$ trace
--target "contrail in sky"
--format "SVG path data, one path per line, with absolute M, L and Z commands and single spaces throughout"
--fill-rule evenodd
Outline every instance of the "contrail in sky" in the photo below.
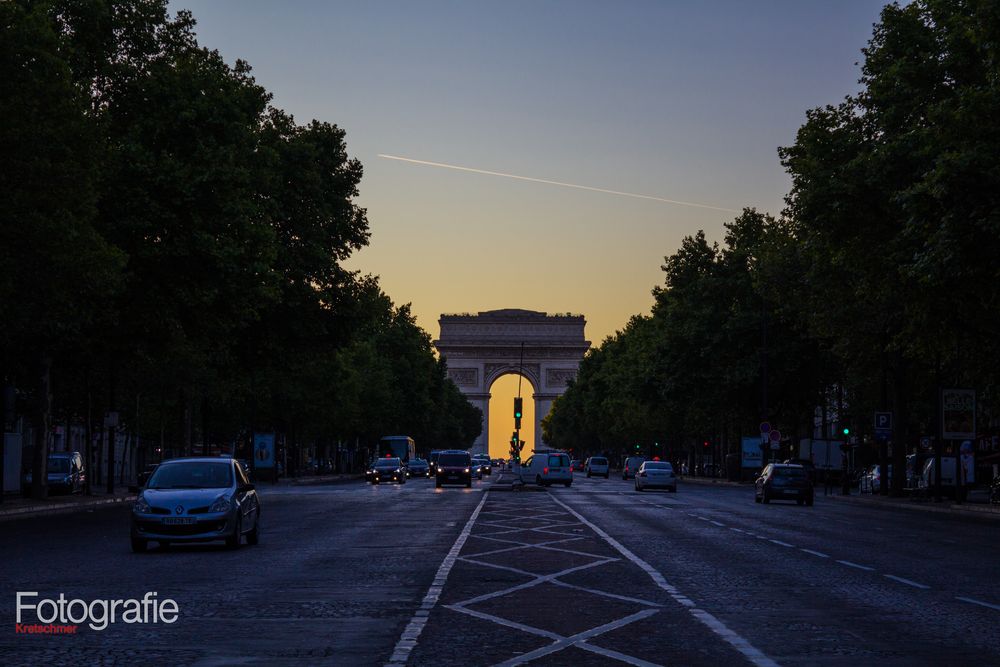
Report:
M 443 163 L 434 162 L 378 153 L 378 157 L 393 160 L 416 164 L 508 178 L 603 193 L 649 200 L 691 207 L 738 213 L 735 209 L 683 201 L 653 196 L 569 183 L 492 171 Z

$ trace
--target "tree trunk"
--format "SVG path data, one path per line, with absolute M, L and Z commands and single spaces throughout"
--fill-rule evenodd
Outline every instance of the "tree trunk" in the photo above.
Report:
M 48 442 L 51 419 L 51 358 L 46 352 L 42 352 L 39 358 L 35 429 L 34 438 L 35 439 L 32 466 L 32 481 L 31 496 L 35 499 L 45 499 L 47 495 L 47 468 Z

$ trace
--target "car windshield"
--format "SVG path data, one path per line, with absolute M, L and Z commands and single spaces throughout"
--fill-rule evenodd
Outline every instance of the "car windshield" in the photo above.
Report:
M 646 470 L 672 470 L 672 464 L 668 462 L 648 462 L 644 465 Z
M 180 489 L 225 488 L 231 486 L 233 480 L 231 463 L 226 462 L 183 462 L 185 463 L 164 464 L 159 466 L 150 479 L 148 488 L 155 489 Z
M 466 466 L 470 465 L 470 458 L 465 454 L 440 454 L 437 462 L 442 466 L 458 467 L 459 466 Z
M 48 459 L 47 468 L 49 473 L 66 473 L 70 472 L 70 462 L 68 458 L 62 457 L 53 457 Z
M 422 459 L 416 458 L 417 459 L 413 459 L 410 463 L 410 466 L 415 466 L 426 465 L 426 461 Z
M 548 465 L 551 467 L 566 467 L 570 465 L 568 456 L 564 455 L 550 455 L 548 458 Z
M 388 468 L 396 468 L 400 466 L 400 459 L 396 458 L 383 458 L 376 461 L 375 467 Z
M 607 459 L 602 457 L 595 457 L 590 460 L 591 465 L 607 465 Z
M 773 471 L 774 476 L 786 478 L 804 478 L 807 476 L 805 470 L 801 468 L 775 468 Z

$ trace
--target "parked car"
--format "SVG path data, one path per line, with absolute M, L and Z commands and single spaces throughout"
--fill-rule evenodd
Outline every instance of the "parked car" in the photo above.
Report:
M 877 463 L 867 468 L 861 479 L 860 492 L 873 494 L 880 493 L 881 485 L 881 468 Z M 888 467 L 889 480 L 891 483 L 892 475 L 892 466 L 890 463 Z
M 645 461 L 640 467 L 635 478 L 635 490 L 641 492 L 653 488 L 663 488 L 676 493 L 677 489 L 677 483 L 672 464 L 664 461 Z
M 470 454 L 463 450 L 444 450 L 438 453 L 436 471 L 436 487 L 440 488 L 445 484 L 463 484 L 469 489 L 472 485 L 472 460 Z
M 521 467 L 521 479 L 523 483 L 534 483 L 540 486 L 550 486 L 554 483 L 560 483 L 567 487 L 571 487 L 573 476 L 570 466 L 571 461 L 567 453 L 556 450 L 543 450 L 535 450 L 533 456 L 526 460 Z
M 593 476 L 602 476 L 608 479 L 610 474 L 609 463 L 607 457 L 598 456 L 594 456 L 587 459 L 585 466 L 585 472 L 587 477 L 589 478 Z
M 421 458 L 415 458 L 410 460 L 406 467 L 408 477 L 430 477 L 430 468 L 428 462 Z
M 584 468 L 584 463 L 580 460 L 576 459 L 572 459 L 570 465 L 571 470 L 575 472 L 583 472 Z
M 634 478 L 645 459 L 643 456 L 630 456 L 625 459 L 622 471 L 622 479 L 627 480 L 631 478 Z
M 86 474 L 81 453 L 75 452 L 56 452 L 48 455 L 46 466 L 47 471 L 46 480 L 49 494 L 54 495 L 62 493 L 73 494 L 82 492 L 85 488 Z M 24 474 L 22 489 L 26 496 L 30 493 L 33 477 L 30 470 Z
M 814 500 L 814 488 L 806 470 L 802 466 L 794 464 L 777 464 L 773 463 L 767 465 L 755 481 L 755 502 L 768 504 L 772 500 L 794 500 L 800 505 L 805 504 L 812 507 Z
M 260 534 L 260 502 L 254 487 L 246 477 L 238 463 L 233 459 L 205 458 L 177 459 L 160 463 L 135 501 L 131 517 L 131 547 L 134 552 L 143 552 L 151 540 L 163 545 L 175 542 L 200 542 L 223 540 L 231 548 L 238 548 L 245 535 L 248 544 L 257 545 Z
M 402 462 L 398 457 L 387 457 L 376 459 L 369 471 L 369 480 L 373 485 L 391 481 L 400 484 L 405 484 L 406 480 L 406 472 Z

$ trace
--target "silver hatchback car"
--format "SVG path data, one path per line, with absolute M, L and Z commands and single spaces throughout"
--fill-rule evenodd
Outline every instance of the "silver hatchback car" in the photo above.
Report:
M 143 552 L 151 540 L 164 545 L 175 542 L 201 542 L 223 540 L 231 548 L 238 548 L 245 534 L 248 545 L 258 544 L 260 534 L 260 505 L 258 495 L 238 462 L 232 459 L 206 458 L 185 458 L 161 462 L 138 495 L 131 515 L 131 547 L 134 552 Z

